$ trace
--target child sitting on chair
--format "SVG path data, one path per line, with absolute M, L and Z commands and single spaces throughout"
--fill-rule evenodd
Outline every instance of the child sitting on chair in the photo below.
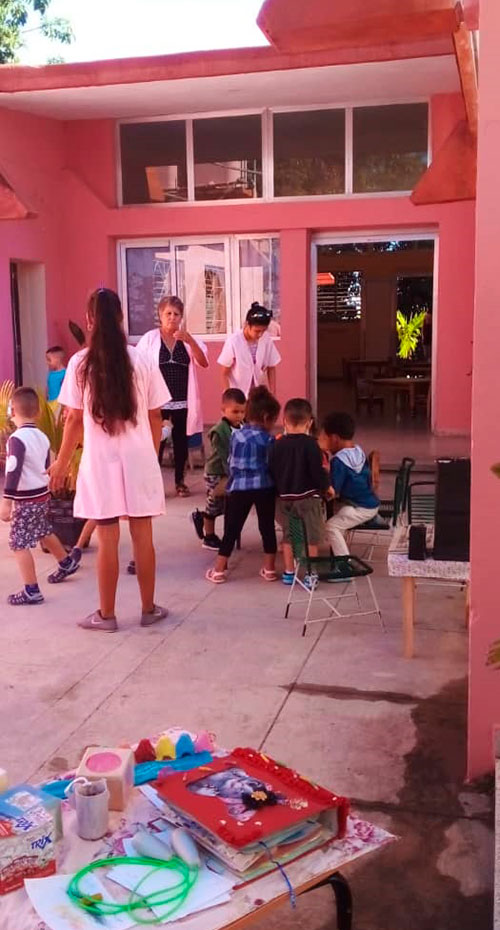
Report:
M 323 467 L 322 454 L 317 442 L 309 433 L 313 423 L 312 405 L 305 399 L 295 398 L 287 402 L 284 409 L 285 435 L 271 447 L 269 455 L 269 467 L 276 486 L 278 496 L 277 509 L 278 519 L 283 529 L 283 551 L 284 569 L 282 580 L 284 584 L 291 585 L 294 579 L 294 561 L 290 535 L 290 518 L 292 514 L 303 520 L 305 526 L 310 556 L 318 556 L 318 546 L 323 539 L 325 523 L 323 513 L 322 495 L 327 494 L 330 482 L 328 471 Z
M 332 413 L 327 415 L 322 424 L 322 439 L 332 455 L 330 466 L 330 477 L 335 497 L 340 504 L 333 516 L 326 521 L 326 529 L 329 542 L 335 556 L 349 555 L 349 551 L 344 536 L 345 532 L 374 518 L 379 510 L 380 502 L 373 489 L 370 467 L 364 451 L 354 442 L 355 422 L 348 413 Z

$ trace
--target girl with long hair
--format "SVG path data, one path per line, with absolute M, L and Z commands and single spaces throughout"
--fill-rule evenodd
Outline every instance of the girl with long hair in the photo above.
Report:
M 148 626 L 167 616 L 167 611 L 154 603 L 155 573 L 155 553 L 152 534 L 152 517 L 164 513 L 164 490 L 157 456 L 161 439 L 161 410 L 171 397 L 160 373 L 136 348 L 127 346 L 123 325 L 123 313 L 118 295 L 110 289 L 100 288 L 89 297 L 87 310 L 88 346 L 70 358 L 59 402 L 68 408 L 62 444 L 58 457 L 50 469 L 51 488 L 58 489 L 64 482 L 72 455 L 83 434 L 83 452 L 78 475 L 74 505 L 75 516 L 96 521 L 98 538 L 97 568 L 100 602 L 100 609 L 78 623 L 82 628 L 110 632 L 117 630 L 115 603 L 119 571 L 118 550 L 120 532 L 119 517 L 128 517 L 142 604 L 141 626 Z

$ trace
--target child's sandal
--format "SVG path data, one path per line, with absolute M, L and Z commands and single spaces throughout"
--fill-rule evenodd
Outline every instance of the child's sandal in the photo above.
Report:
M 269 570 L 263 567 L 262 566 L 259 573 L 260 577 L 264 580 L 268 582 L 273 582 L 278 580 L 277 574 L 275 570 Z
M 227 571 L 217 571 L 212 568 L 207 570 L 206 575 L 205 574 L 206 579 L 215 584 L 221 584 L 227 582 Z

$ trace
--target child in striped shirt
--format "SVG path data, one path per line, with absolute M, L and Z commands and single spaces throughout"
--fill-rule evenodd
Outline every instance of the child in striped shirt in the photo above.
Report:
M 67 555 L 61 542 L 52 530 L 49 514 L 48 468 L 50 452 L 49 439 L 35 425 L 40 411 L 38 395 L 33 388 L 21 387 L 13 393 L 11 418 L 16 426 L 16 430 L 8 439 L 5 482 L 2 501 L 0 507 L 0 519 L 10 523 L 9 547 L 14 553 L 23 582 L 23 589 L 7 598 L 10 606 L 22 606 L 42 603 L 44 599 L 38 584 L 34 559 L 31 550 L 36 548 L 39 542 L 52 554 L 58 563 L 55 571 L 48 576 L 48 583 L 59 584 L 78 570 L 78 564 L 72 557 Z
M 264 551 L 264 562 L 259 575 L 266 581 L 276 581 L 275 560 L 277 546 L 274 520 L 275 514 L 275 486 L 268 467 L 268 452 L 273 441 L 272 430 L 276 423 L 281 406 L 265 386 L 259 386 L 250 391 L 247 407 L 246 424 L 232 434 L 229 464 L 229 478 L 226 501 L 224 535 L 214 567 L 207 571 L 206 579 L 214 583 L 224 583 L 227 579 L 227 566 L 229 558 L 251 510 L 255 505 Z

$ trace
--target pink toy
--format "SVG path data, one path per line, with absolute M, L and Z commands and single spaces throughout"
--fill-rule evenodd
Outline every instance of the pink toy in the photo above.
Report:
M 119 748 L 112 748 L 90 747 L 85 752 L 76 773 L 77 778 L 81 776 L 93 781 L 105 778 L 109 792 L 109 809 L 114 810 L 125 810 L 134 781 L 134 754 L 131 749 Z

